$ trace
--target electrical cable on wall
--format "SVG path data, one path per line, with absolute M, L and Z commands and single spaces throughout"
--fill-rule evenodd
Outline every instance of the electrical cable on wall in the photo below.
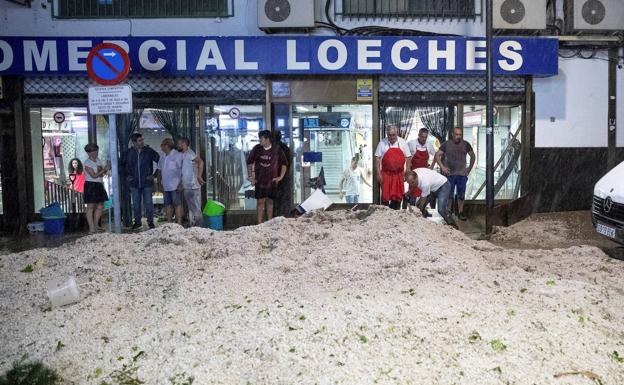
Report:
M 330 15 L 331 0 L 326 0 L 325 7 L 325 15 L 327 22 L 318 21 L 314 22 L 320 25 L 318 27 L 332 29 L 337 35 L 344 36 L 460 36 L 455 34 L 443 34 L 419 30 L 399 28 L 394 28 L 374 25 L 357 27 L 350 29 L 341 27 L 335 24 Z

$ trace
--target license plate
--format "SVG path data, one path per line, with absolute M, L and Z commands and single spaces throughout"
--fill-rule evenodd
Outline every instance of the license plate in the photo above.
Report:
M 600 234 L 604 235 L 611 238 L 615 238 L 615 229 L 611 227 L 598 223 L 596 229 L 596 231 Z

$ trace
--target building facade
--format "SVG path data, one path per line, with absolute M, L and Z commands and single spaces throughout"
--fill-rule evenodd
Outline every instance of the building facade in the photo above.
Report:
M 248 193 L 245 156 L 256 143 L 259 129 L 279 130 L 292 153 L 292 205 L 302 202 L 311 193 L 314 180 L 323 172 L 326 192 L 335 203 L 343 202 L 339 189 L 341 176 L 354 157 L 373 186 L 358 185 L 360 203 L 378 203 L 379 187 L 374 180 L 374 150 L 389 124 L 397 125 L 405 139 L 414 139 L 420 128 L 429 128 L 435 147 L 445 140 L 452 127 L 461 127 L 478 157 L 468 184 L 467 197 L 477 208 L 485 197 L 485 23 L 484 0 L 460 0 L 448 2 L 371 0 L 349 1 L 259 1 L 221 0 L 198 2 L 183 0 L 117 1 L 113 0 L 54 1 L 0 2 L 0 74 L 3 83 L 0 104 L 2 219 L 3 229 L 22 229 L 48 201 L 62 201 L 67 212 L 81 213 L 81 196 L 74 191 L 69 165 L 74 158 L 85 160 L 84 144 L 97 141 L 104 159 L 108 153 L 108 118 L 89 114 L 87 89 L 95 84 L 87 77 L 85 59 L 91 46 L 104 41 L 116 42 L 130 53 L 133 68 L 127 82 L 133 89 L 134 114 L 117 115 L 118 150 L 127 147 L 130 133 L 143 132 L 147 143 L 158 150 L 163 137 L 190 137 L 192 146 L 206 161 L 205 197 L 226 203 L 230 223 L 248 223 L 256 203 Z M 600 29 L 588 29 L 574 18 L 575 2 L 551 1 L 526 2 L 526 20 L 518 22 L 505 13 L 505 1 L 495 1 L 496 46 L 495 117 L 496 201 L 517 206 L 516 211 L 554 211 L 590 208 L 593 183 L 613 165 L 624 158 L 624 81 L 622 35 L 606 16 Z M 129 199 L 122 189 L 124 212 L 129 214 Z M 616 1 L 609 15 L 622 11 Z

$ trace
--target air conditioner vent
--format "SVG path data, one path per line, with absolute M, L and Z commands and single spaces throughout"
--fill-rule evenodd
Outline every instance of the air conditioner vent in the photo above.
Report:
M 524 19 L 525 15 L 525 8 L 522 2 L 518 0 L 505 0 L 502 5 L 500 10 L 501 16 L 504 20 L 510 24 L 518 24 Z
M 582 17 L 587 23 L 592 25 L 596 25 L 602 22 L 606 15 L 606 10 L 604 6 L 600 1 L 596 0 L 591 0 L 582 5 Z
M 546 29 L 546 0 L 493 0 L 494 10 L 494 29 L 500 29 L 529 30 L 541 30 Z
M 268 0 L 265 5 L 264 10 L 266 16 L 270 20 L 274 22 L 282 22 L 286 20 L 290 15 L 291 11 L 290 4 L 288 0 Z
M 313 28 L 315 24 L 314 9 L 314 0 L 259 0 L 258 5 L 258 25 L 260 29 L 267 30 L 294 29 L 306 29 Z
M 568 30 L 581 32 L 586 31 L 594 33 L 601 31 L 608 33 L 624 30 L 624 0 L 567 0 L 565 4 L 565 17 L 566 25 Z

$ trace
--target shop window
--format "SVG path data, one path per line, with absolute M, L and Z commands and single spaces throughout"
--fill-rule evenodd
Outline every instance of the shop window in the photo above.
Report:
M 321 188 L 334 203 L 352 202 L 353 196 L 357 196 L 355 203 L 372 203 L 373 165 L 372 120 L 372 105 L 294 105 L 292 109 L 292 140 L 294 179 L 294 202 L 304 202 L 316 188 Z M 351 178 L 352 159 L 356 161 L 356 178 Z
M 476 12 L 478 7 L 480 12 L 481 2 L 477 0 L 448 0 L 444 1 L 422 0 L 342 0 L 342 2 L 336 2 L 336 14 L 345 17 L 351 18 L 368 17 L 423 18 L 445 18 L 449 19 L 466 18 L 474 18 L 482 14 Z M 343 4 L 341 9 L 338 3 Z
M 84 172 L 81 166 L 88 157 L 83 148 L 88 142 L 88 127 L 87 108 L 79 107 L 72 108 L 61 107 L 57 108 L 31 108 L 30 112 L 33 186 L 34 190 L 34 207 L 35 213 L 47 204 L 54 202 L 60 203 L 66 213 L 83 212 L 84 208 L 82 201 L 82 188 L 83 178 L 80 171 Z M 72 164 L 72 160 L 78 160 Z
M 496 106 L 494 114 L 494 157 L 495 165 L 494 178 L 496 199 L 514 199 L 520 196 L 521 135 L 522 119 L 522 105 L 514 106 Z M 470 143 L 476 155 L 474 168 L 469 176 L 466 192 L 466 199 L 485 200 L 486 145 L 486 107 L 482 105 L 465 105 L 463 116 L 463 138 Z
M 252 148 L 259 143 L 258 132 L 265 129 L 264 114 L 264 107 L 260 105 L 219 105 L 215 106 L 205 107 L 206 127 L 205 153 L 206 157 L 205 161 L 207 178 L 206 191 L 209 199 L 214 199 L 225 204 L 227 210 L 255 210 L 256 201 L 249 195 L 253 188 L 248 180 L 246 161 L 247 156 Z
M 233 17 L 233 0 L 211 0 L 207 1 L 185 0 L 56 0 L 55 5 L 55 11 L 54 16 L 58 18 L 180 18 L 202 18 Z

